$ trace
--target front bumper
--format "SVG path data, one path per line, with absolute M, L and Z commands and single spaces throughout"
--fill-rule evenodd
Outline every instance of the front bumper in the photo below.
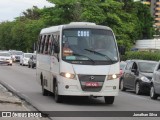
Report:
M 0 64 L 12 64 L 12 61 L 8 60 L 4 60 L 6 61 L 0 61 Z
M 18 62 L 20 61 L 20 57 L 15 57 L 15 61 Z
M 24 65 L 28 65 L 28 61 L 24 61 L 23 64 Z
M 148 93 L 149 91 L 150 93 L 151 83 L 147 82 L 143 82 L 143 80 L 140 84 L 140 85 L 142 92 Z
M 83 91 L 79 80 L 71 80 L 60 76 L 58 83 L 59 84 L 58 87 L 59 85 L 59 90 L 58 90 L 60 95 L 75 96 L 96 96 L 94 97 L 99 96 L 117 96 L 119 91 L 119 79 L 112 80 L 106 81 L 104 83 L 101 90 L 98 92 Z M 70 87 L 66 88 L 66 86 L 67 85 Z M 117 88 L 114 88 L 115 87 Z

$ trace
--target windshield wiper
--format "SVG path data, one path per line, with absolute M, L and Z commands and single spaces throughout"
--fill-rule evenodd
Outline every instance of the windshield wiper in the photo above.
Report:
M 86 57 L 87 58 L 95 64 L 95 61 L 89 57 L 81 54 L 73 53 L 73 55 Z
M 88 49 L 83 49 L 90 52 L 91 52 L 95 54 L 100 55 L 104 57 L 108 60 L 108 59 L 113 63 L 115 62 L 107 55 L 105 55 L 96 51 Z

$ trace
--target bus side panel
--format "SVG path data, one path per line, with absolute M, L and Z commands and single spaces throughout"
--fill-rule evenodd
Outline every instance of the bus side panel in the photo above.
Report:
M 54 80 L 58 80 L 59 77 L 58 77 L 60 73 L 59 72 L 60 64 L 57 58 L 58 57 L 52 56 L 51 57 L 51 64 L 50 73 L 51 83 L 50 87 L 51 85 L 50 90 L 51 92 L 55 92 L 53 91 L 54 87 Z
M 38 53 L 36 59 L 37 59 L 36 64 L 36 79 L 41 86 L 41 72 L 39 62 L 39 57 L 40 57 Z
M 46 90 L 50 90 L 50 83 L 51 85 L 50 80 L 50 56 L 48 55 L 39 55 L 41 54 L 37 55 L 37 79 L 39 79 L 38 82 L 39 80 L 41 84 L 41 80 L 40 79 L 42 75 L 44 82 L 44 87 Z

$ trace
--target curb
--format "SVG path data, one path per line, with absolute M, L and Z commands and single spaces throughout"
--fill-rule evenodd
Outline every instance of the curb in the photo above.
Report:
M 16 90 L 6 83 L 0 80 L 0 84 L 4 86 L 8 91 L 12 93 L 16 96 L 18 96 L 20 100 L 24 101 L 32 107 L 33 110 L 34 108 L 34 110 L 39 112 L 43 114 L 46 114 L 44 113 L 39 110 L 38 109 L 38 108 L 32 105 L 30 101 L 31 100 L 27 100 L 29 99 L 24 95 L 19 92 L 16 91 Z M 45 117 L 49 119 L 49 120 L 53 120 L 53 119 L 49 117 Z M 11 103 L 8 101 L 4 102 L 7 103 Z M 0 102 L 1 104 L 1 99 Z M 18 104 L 17 102 L 16 104 Z M 22 105 L 22 102 L 21 103 Z
M 0 102 L 1 103 L 6 103 L 13 104 L 22 105 L 22 102 L 20 101 L 13 101 L 5 100 L 1 99 Z

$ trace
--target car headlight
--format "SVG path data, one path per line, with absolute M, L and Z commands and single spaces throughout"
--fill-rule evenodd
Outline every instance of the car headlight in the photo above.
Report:
M 9 60 L 10 64 L 12 64 L 12 60 Z
M 151 82 L 148 78 L 143 76 L 142 78 L 141 76 L 141 80 L 144 82 Z
M 120 77 L 120 74 L 111 74 L 113 75 L 108 75 L 107 81 L 108 80 L 112 80 L 116 79 Z
M 74 74 L 62 72 L 61 71 L 60 75 L 66 78 L 71 79 L 75 79 L 76 81 L 76 78 Z

